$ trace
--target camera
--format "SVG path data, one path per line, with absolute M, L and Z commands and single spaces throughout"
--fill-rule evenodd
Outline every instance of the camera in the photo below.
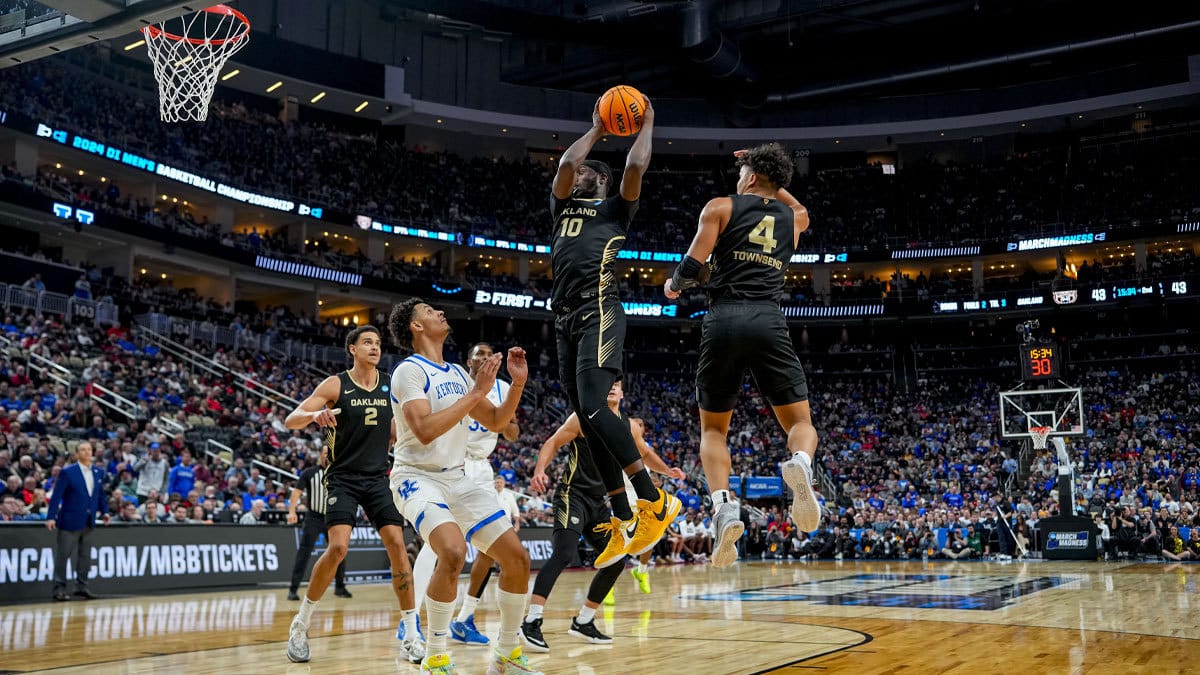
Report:
M 1016 326 L 1016 332 L 1020 335 L 1023 342 L 1029 342 L 1033 340 L 1033 331 L 1040 327 L 1040 322 L 1036 319 L 1025 321 Z

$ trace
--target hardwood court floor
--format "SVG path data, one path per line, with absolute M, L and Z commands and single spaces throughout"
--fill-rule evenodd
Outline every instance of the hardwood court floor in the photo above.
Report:
M 653 594 L 642 596 L 628 575 L 617 585 L 617 605 L 599 612 L 597 626 L 617 639 L 612 646 L 590 646 L 564 634 L 592 576 L 584 571 L 564 573 L 549 602 L 544 630 L 553 652 L 530 655 L 532 664 L 550 675 L 818 673 L 1020 673 L 1200 673 L 1200 565 L 1062 563 L 751 563 L 720 572 L 706 566 L 658 567 L 651 572 Z M 355 597 L 347 601 L 329 595 L 316 612 L 310 632 L 311 664 L 289 664 L 284 653 L 289 624 L 296 607 L 281 588 L 0 607 L 0 672 L 43 672 L 97 675 L 109 673 L 286 673 L 290 674 L 419 673 L 418 667 L 396 660 L 394 599 L 387 585 L 352 586 Z M 460 673 L 484 673 L 487 649 L 451 645 Z M 493 582 L 477 616 L 481 628 L 494 638 L 497 627 Z

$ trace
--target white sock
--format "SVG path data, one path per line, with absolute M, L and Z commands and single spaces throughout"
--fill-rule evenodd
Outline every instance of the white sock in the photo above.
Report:
M 461 622 L 465 622 L 474 614 L 480 599 L 469 595 L 464 598 L 463 604 L 458 613 L 456 621 Z
M 637 568 L 637 572 L 640 574 L 644 574 L 648 571 L 648 567 L 646 564 L 639 561 Z
M 503 655 L 507 656 L 520 645 L 520 633 L 523 615 L 527 601 L 527 595 L 523 593 L 511 593 L 497 588 L 498 601 L 500 616 L 500 630 L 497 642 L 497 648 Z
M 413 583 L 415 604 L 414 609 L 419 611 L 423 602 L 437 562 L 437 557 L 431 546 L 427 542 L 419 552 L 413 564 Z
M 596 610 L 585 605 L 580 610 L 577 619 L 578 623 L 585 624 L 592 622 L 595 616 Z
M 711 495 L 714 512 L 723 504 L 733 501 L 730 497 L 729 492 L 727 489 L 712 491 Z
M 798 452 L 793 455 L 800 460 L 811 473 L 812 465 L 812 460 L 806 453 Z
M 297 617 L 306 627 L 310 624 L 311 616 L 320 601 L 311 601 L 307 596 L 303 596 Z
M 427 655 L 447 654 L 448 644 L 449 626 L 453 615 L 454 601 L 442 602 L 426 597 L 425 601 L 429 622 L 427 640 Z
M 402 622 L 405 628 L 407 639 L 419 639 L 417 623 L 418 617 L 418 610 L 413 609 L 411 610 L 402 610 Z
M 531 603 L 528 608 L 528 612 L 526 616 L 525 620 L 531 622 L 542 618 L 544 605 L 534 604 Z

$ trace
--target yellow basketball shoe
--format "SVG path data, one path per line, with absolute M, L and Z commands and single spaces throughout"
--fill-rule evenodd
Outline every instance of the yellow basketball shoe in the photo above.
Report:
M 543 675 L 542 671 L 536 671 L 529 666 L 527 659 L 523 654 L 521 648 L 517 647 L 507 655 L 494 649 L 486 675 Z
M 629 549 L 631 539 L 636 531 L 636 520 L 622 521 L 616 517 L 612 517 L 610 523 L 597 525 L 593 530 L 596 532 L 609 534 L 608 542 L 605 548 L 597 557 L 594 562 L 594 567 L 601 569 L 623 561 Z
M 639 555 L 652 548 L 662 538 L 670 524 L 674 521 L 682 507 L 680 500 L 674 496 L 665 493 L 659 488 L 657 501 L 652 502 L 642 499 L 638 500 L 637 526 L 628 547 L 628 553 L 635 556 Z
M 636 567 L 630 570 L 631 575 L 637 583 L 640 592 L 644 594 L 650 594 L 651 590 L 648 572 L 639 572 Z

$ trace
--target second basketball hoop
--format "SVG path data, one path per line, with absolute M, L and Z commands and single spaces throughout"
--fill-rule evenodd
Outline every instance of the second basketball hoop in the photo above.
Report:
M 163 122 L 205 121 L 218 76 L 225 63 L 249 42 L 250 23 L 244 14 L 226 5 L 216 5 L 195 13 L 142 28 L 159 89 L 161 118 Z

